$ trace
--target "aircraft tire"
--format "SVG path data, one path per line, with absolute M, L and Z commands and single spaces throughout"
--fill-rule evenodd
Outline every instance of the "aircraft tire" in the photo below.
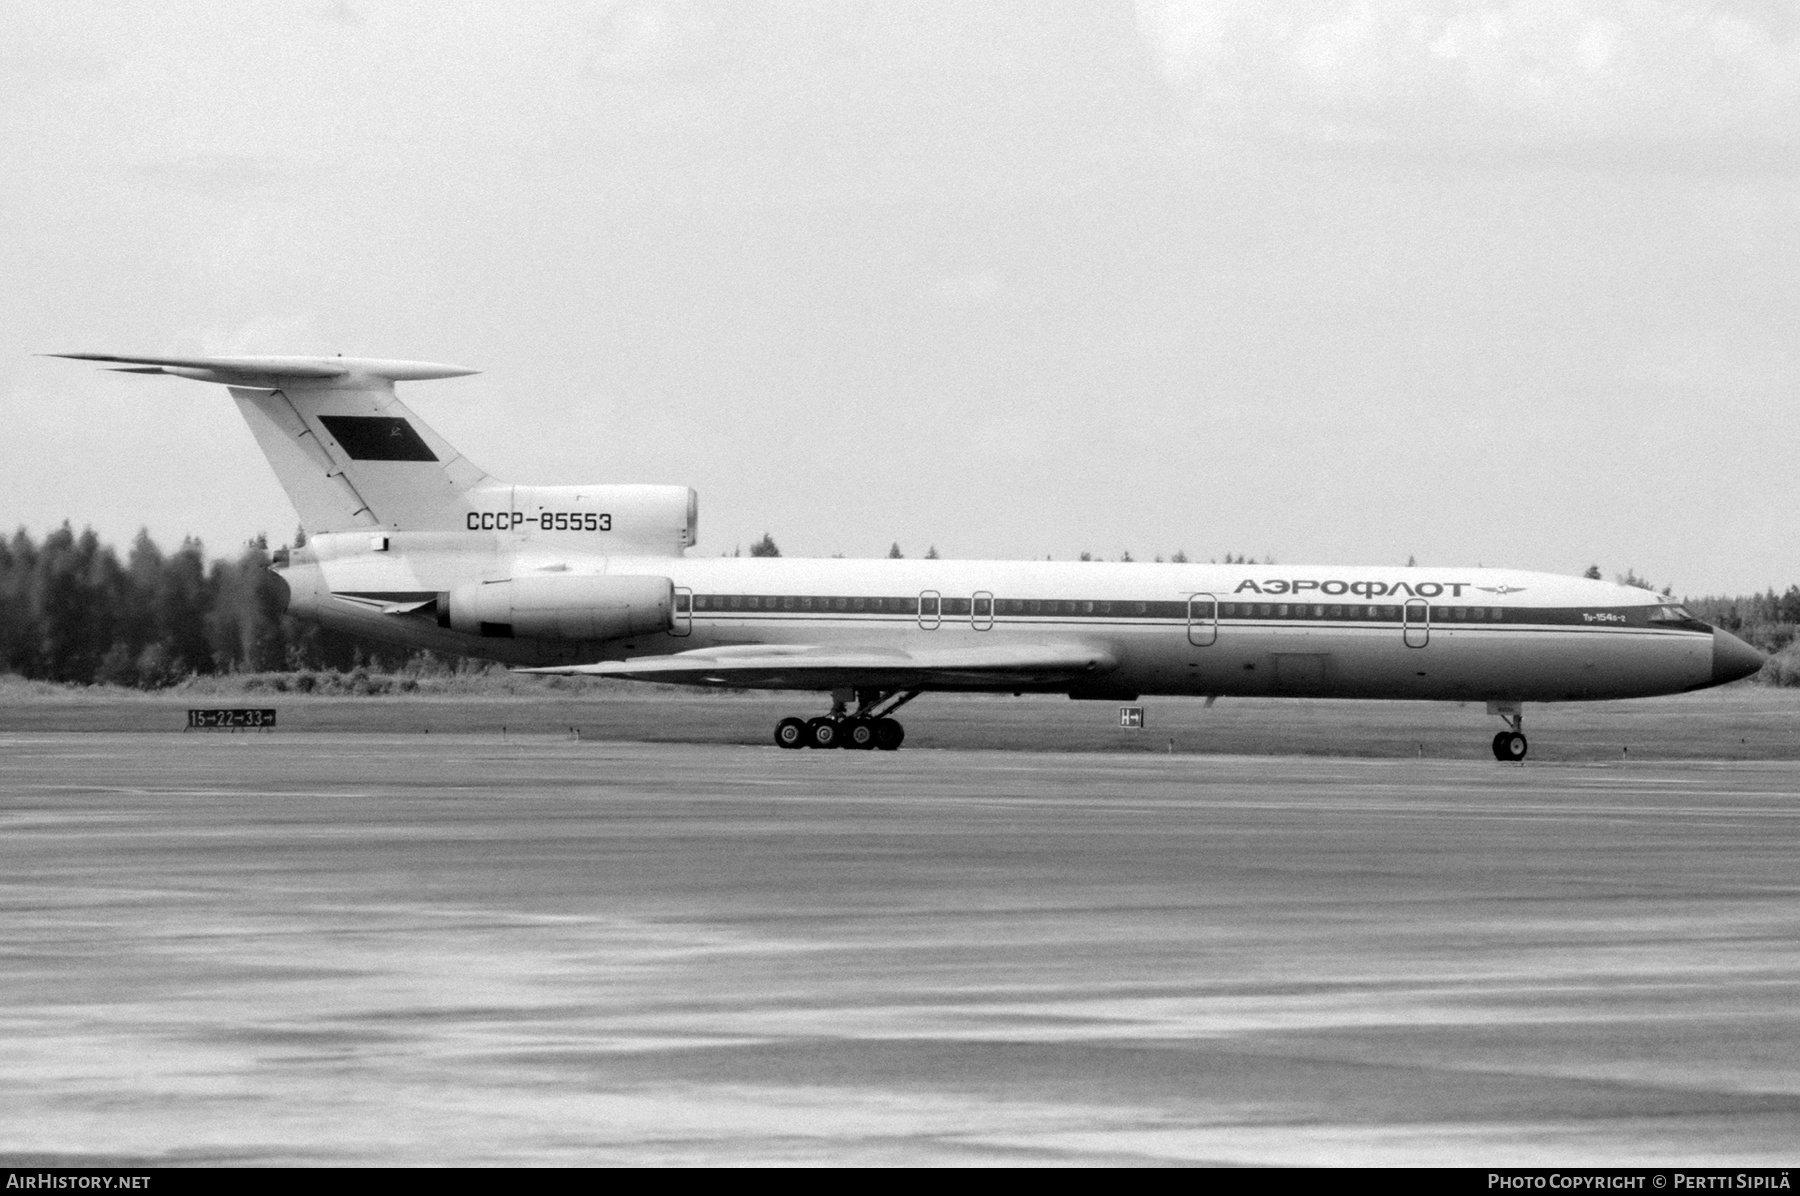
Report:
M 823 716 L 810 720 L 807 724 L 809 746 L 819 749 L 829 749 L 842 746 L 842 738 L 840 726 L 835 720 Z
M 876 730 L 872 721 L 864 718 L 855 718 L 847 721 L 842 728 L 843 734 L 842 743 L 845 748 L 860 750 L 873 750 L 877 744 Z
M 810 745 L 810 731 L 805 721 L 793 716 L 780 721 L 775 729 L 774 738 L 778 747 L 785 749 L 801 749 Z
M 875 739 L 875 747 L 884 751 L 894 751 L 900 747 L 904 738 L 904 731 L 902 725 L 892 718 L 883 717 L 876 720 L 874 725 Z
M 1525 735 L 1518 732 L 1502 732 L 1496 742 L 1496 756 L 1504 762 L 1522 762 L 1527 755 L 1528 745 Z
M 1503 738 L 1509 733 L 1503 731 L 1494 733 L 1491 743 L 1491 749 L 1496 760 L 1506 760 L 1502 743 Z

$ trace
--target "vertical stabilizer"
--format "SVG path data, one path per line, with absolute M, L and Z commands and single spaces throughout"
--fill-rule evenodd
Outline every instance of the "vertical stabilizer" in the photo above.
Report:
M 130 372 L 160 373 L 226 384 L 309 534 L 381 528 L 408 531 L 463 529 L 469 511 L 508 489 L 466 459 L 395 396 L 395 381 L 462 376 L 476 371 L 427 363 L 338 358 L 134 358 L 73 354 L 61 356 L 126 364 Z

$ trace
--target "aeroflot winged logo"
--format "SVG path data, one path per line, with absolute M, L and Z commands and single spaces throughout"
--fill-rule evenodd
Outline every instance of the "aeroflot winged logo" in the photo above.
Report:
M 1507 585 L 1502 585 L 1490 587 L 1486 586 L 1475 587 L 1476 589 L 1502 596 L 1513 593 L 1525 591 L 1526 587 L 1515 587 Z
M 1453 597 L 1462 597 L 1464 589 L 1473 588 L 1468 582 L 1408 582 L 1356 581 L 1300 579 L 1279 579 L 1259 581 L 1247 578 L 1238 585 L 1234 593 L 1252 592 L 1274 595 L 1288 594 L 1296 596 L 1310 591 L 1327 596 L 1353 595 L 1362 598 L 1402 595 L 1409 597 L 1435 598 L 1448 593 Z M 1496 587 L 1493 592 L 1502 593 L 1516 592 L 1513 587 Z

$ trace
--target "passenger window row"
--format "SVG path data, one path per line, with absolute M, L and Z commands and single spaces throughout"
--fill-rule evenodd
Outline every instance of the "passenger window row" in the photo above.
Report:
M 1027 599 L 991 599 L 992 612 L 997 615 L 1058 617 L 1145 618 L 1174 620 L 1269 619 L 1399 622 L 1407 615 L 1400 605 L 1203 602 Z M 763 611 L 805 613 L 869 613 L 918 617 L 921 603 L 919 596 L 698 595 L 691 600 L 695 612 Z M 1504 608 L 1432 606 L 1429 617 L 1433 623 L 1460 621 L 1503 621 Z M 965 597 L 924 598 L 924 617 L 970 615 L 973 600 Z M 982 597 L 977 615 L 987 616 L 989 599 Z M 1421 622 L 1423 612 L 1415 609 L 1410 618 Z
M 1405 618 L 1423 622 L 1424 612 L 1416 606 L 1409 615 L 1400 605 L 1348 604 L 1220 603 L 1219 618 L 1277 618 L 1397 622 Z M 1429 620 L 1435 623 L 1457 621 L 1503 621 L 1504 608 L 1431 606 Z M 1196 617 L 1211 618 L 1211 603 L 1196 603 Z
M 711 595 L 699 594 L 692 599 L 696 611 L 726 611 L 755 610 L 801 612 L 854 612 L 917 615 L 919 603 L 918 597 L 871 597 L 827 596 Z M 962 599 L 962 614 L 969 611 L 969 599 Z M 945 613 L 949 613 L 951 600 L 945 600 Z

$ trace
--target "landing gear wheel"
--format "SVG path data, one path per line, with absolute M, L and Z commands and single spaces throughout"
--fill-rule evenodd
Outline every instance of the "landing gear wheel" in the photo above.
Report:
M 810 746 L 820 749 L 836 748 L 842 745 L 839 723 L 828 717 L 819 717 L 811 720 L 806 724 L 808 729 Z
M 1506 759 L 1502 745 L 1502 741 L 1508 733 L 1504 731 L 1494 733 L 1491 745 L 1493 754 L 1497 760 L 1502 760 Z
M 810 732 L 806 722 L 798 718 L 790 717 L 779 721 L 774 733 L 775 744 L 784 749 L 800 749 L 809 746 Z
M 1495 738 L 1494 749 L 1496 758 L 1505 762 L 1523 762 L 1529 749 L 1526 738 L 1521 732 L 1500 732 Z
M 875 728 L 871 720 L 864 718 L 854 718 L 847 721 L 842 728 L 843 732 L 842 747 L 859 750 L 873 750 L 877 744 Z
M 883 717 L 874 721 L 875 748 L 885 751 L 893 751 L 900 747 L 904 738 L 904 728 L 894 719 Z

